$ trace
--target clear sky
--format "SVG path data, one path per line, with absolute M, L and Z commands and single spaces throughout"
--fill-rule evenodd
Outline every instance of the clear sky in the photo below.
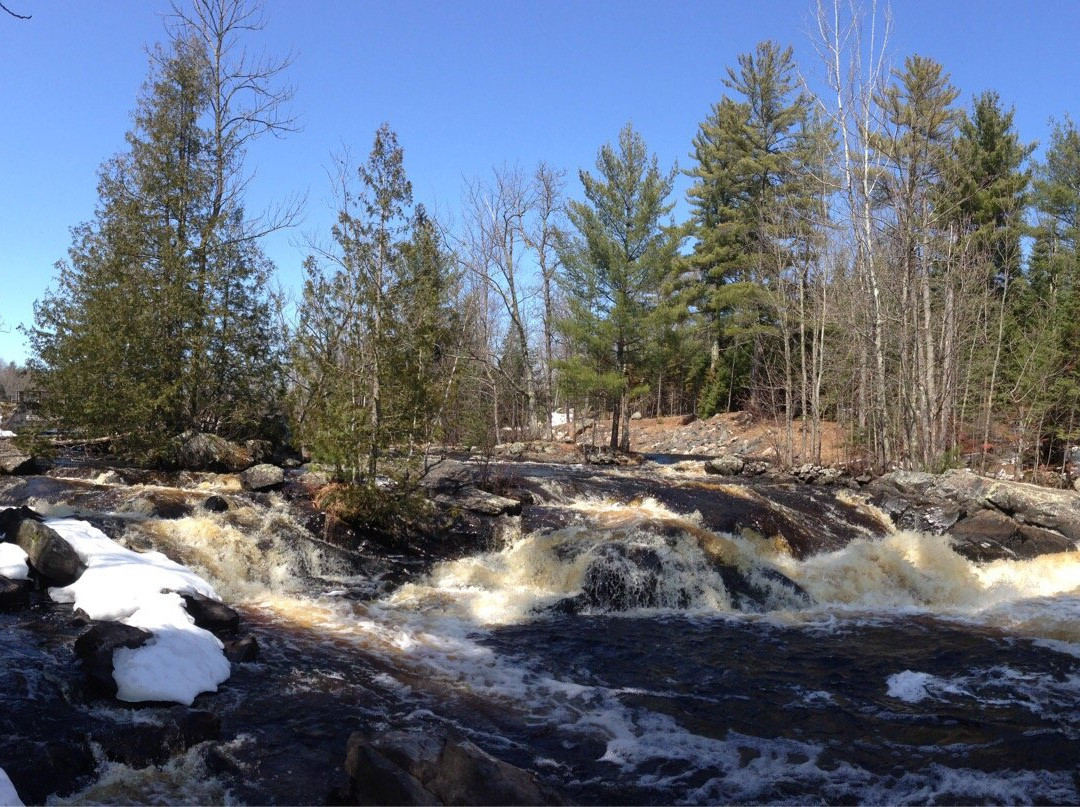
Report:
M 709 2 L 568 0 L 480 2 L 384 0 L 266 0 L 267 28 L 257 44 L 272 53 L 296 56 L 289 74 L 304 129 L 283 140 L 264 140 L 251 152 L 248 166 L 256 171 L 247 207 L 253 211 L 290 194 L 307 194 L 305 224 L 265 244 L 286 288 L 298 284 L 305 233 L 325 232 L 333 218 L 326 176 L 330 153 L 347 143 L 356 155 L 366 156 L 376 126 L 387 120 L 398 133 L 417 200 L 440 212 L 456 210 L 463 180 L 507 161 L 530 168 L 540 159 L 568 170 L 570 194 L 578 194 L 577 169 L 592 167 L 597 149 L 631 119 L 665 166 L 678 159 L 684 167 L 696 127 L 723 91 L 720 77 L 737 56 L 765 38 L 793 45 L 802 70 L 812 78 L 821 73 L 808 35 L 810 0 L 713 0 Z M 4 0 L 11 9 L 34 17 L 24 22 L 0 14 L 0 335 L 0 359 L 22 361 L 27 351 L 17 325 L 32 319 L 32 306 L 53 280 L 53 264 L 67 254 L 69 227 L 93 216 L 97 168 L 122 146 L 137 92 L 148 70 L 145 46 L 163 38 L 164 0 Z M 935 58 L 948 69 L 965 105 L 985 88 L 997 90 L 1007 105 L 1015 105 L 1019 131 L 1026 140 L 1046 141 L 1049 117 L 1080 116 L 1080 0 L 1026 2 L 997 0 L 894 0 L 893 62 L 915 52 Z

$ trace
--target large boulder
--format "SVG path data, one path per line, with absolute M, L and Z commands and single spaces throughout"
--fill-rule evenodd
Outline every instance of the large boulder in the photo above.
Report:
M 253 466 L 254 460 L 251 451 L 226 439 L 216 435 L 192 431 L 186 431 L 177 438 L 176 457 L 179 466 L 189 470 L 201 470 L 221 472 L 238 472 Z
M 24 518 L 12 526 L 6 525 L 5 534 L 8 541 L 15 543 L 27 553 L 27 560 L 31 568 L 51 585 L 66 586 L 76 581 L 87 567 L 69 543 L 48 526 L 32 518 Z
M 988 560 L 1000 558 L 1028 558 L 1043 554 L 1074 550 L 1080 539 L 1080 495 L 1075 491 L 1046 488 L 1026 483 L 985 478 L 965 469 L 949 471 L 941 475 L 909 471 L 892 472 L 876 480 L 872 486 L 875 492 L 874 502 L 888 513 L 899 527 L 952 534 L 957 551 L 975 560 Z
M 240 474 L 241 482 L 245 489 L 252 491 L 264 491 L 280 488 L 284 483 L 284 472 L 280 467 L 264 463 L 253 466 Z
M 706 461 L 704 464 L 704 469 L 707 474 L 722 475 L 728 476 L 740 474 L 744 470 L 745 462 L 742 458 L 735 455 L 723 455 Z

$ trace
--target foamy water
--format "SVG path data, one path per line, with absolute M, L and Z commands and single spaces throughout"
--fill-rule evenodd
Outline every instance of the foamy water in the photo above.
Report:
M 953 552 L 946 537 L 907 532 L 853 540 L 842 549 L 798 560 L 779 536 L 717 534 L 706 528 L 697 512 L 678 512 L 647 496 L 627 502 L 602 498 L 567 500 L 568 526 L 530 534 L 509 519 L 495 549 L 435 565 L 428 574 L 362 600 L 354 572 L 307 539 L 282 500 L 168 521 L 151 519 L 131 525 L 132 534 L 206 575 L 220 594 L 275 626 L 297 637 L 295 645 L 282 640 L 267 669 L 283 668 L 290 653 L 326 647 L 317 667 L 282 673 L 282 697 L 313 698 L 351 685 L 360 659 L 378 669 L 364 684 L 382 703 L 376 726 L 432 721 L 469 734 L 485 748 L 536 771 L 578 801 L 801 803 L 820 800 L 901 803 L 1079 801 L 1071 751 L 1038 767 L 1046 752 L 1022 750 L 1045 735 L 1065 748 L 1080 732 L 1073 706 L 1080 688 L 1080 553 L 976 564 Z M 236 796 L 203 768 L 203 756 L 191 752 L 155 773 L 104 764 L 100 782 L 71 801 L 228 801 Z M 582 596 L 591 586 L 611 595 L 615 608 Z M 755 595 L 754 606 L 730 588 L 734 579 Z M 745 487 L 731 486 L 730 495 L 761 496 Z

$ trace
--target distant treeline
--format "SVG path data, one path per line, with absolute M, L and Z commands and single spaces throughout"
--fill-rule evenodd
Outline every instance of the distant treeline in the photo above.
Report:
M 157 47 L 122 151 L 102 164 L 96 217 L 78 228 L 54 289 L 35 307 L 32 365 L 43 407 L 71 431 L 119 435 L 130 451 L 156 455 L 184 429 L 295 441 L 350 479 L 373 479 L 388 445 L 415 454 L 432 441 L 479 446 L 551 433 L 549 413 L 556 408 L 611 417 L 610 446 L 628 448 L 630 416 L 747 410 L 776 422 L 781 460 L 820 460 L 822 421 L 837 420 L 847 428 L 851 456 L 878 466 L 943 467 L 965 454 L 1005 446 L 1029 466 L 1052 462 L 1080 433 L 1080 133 L 1067 114 L 1054 123 L 1041 163 L 1015 130 L 1011 103 L 988 91 L 964 103 L 944 66 L 919 55 L 888 63 L 884 42 L 859 38 L 870 22 L 847 3 L 817 7 L 815 51 L 828 79 L 816 93 L 802 82 L 792 48 L 767 41 L 733 59 L 696 133 L 688 132 L 689 219 L 673 220 L 675 167 L 664 167 L 629 123 L 571 183 L 557 166 L 503 167 L 468 182 L 451 228 L 414 203 L 401 146 L 388 124 L 380 128 L 365 162 L 334 161 L 338 222 L 310 251 L 300 298 L 289 302 L 271 292 L 274 269 L 259 246 L 265 234 L 294 223 L 301 206 L 286 203 L 269 215 L 247 215 L 244 154 L 251 139 L 292 128 L 286 64 L 249 60 L 260 11 L 243 0 L 192 0 L 168 21 L 168 41 Z

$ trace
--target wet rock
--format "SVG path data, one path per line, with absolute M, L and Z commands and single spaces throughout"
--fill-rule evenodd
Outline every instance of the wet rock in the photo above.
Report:
M 28 741 L 24 738 L 10 738 L 7 743 L 0 739 L 0 753 L 3 759 L 3 767 L 25 804 L 44 804 L 49 796 L 67 796 L 88 784 L 97 768 L 97 761 L 88 739 L 70 736 L 53 739 L 35 739 Z
M 762 612 L 776 609 L 781 599 L 787 607 L 800 608 L 809 606 L 814 601 L 804 589 L 781 572 L 765 566 L 743 569 L 736 565 L 716 565 L 716 570 L 722 580 L 734 607 L 738 610 L 746 612 Z
M 356 732 L 349 738 L 346 765 L 348 780 L 346 800 L 355 804 L 493 804 L 516 805 L 565 804 L 564 800 L 530 773 L 493 757 L 468 740 L 454 737 L 439 738 L 392 731 L 370 738 Z
M 1030 559 L 1039 555 L 1076 550 L 1073 542 L 1059 533 L 1033 526 L 1020 524 L 1002 513 L 986 510 L 978 513 L 955 524 L 950 533 L 954 549 L 960 554 L 972 560 L 981 562 L 1002 559 Z
M 30 593 L 33 588 L 33 582 L 29 580 L 12 580 L 0 575 L 0 612 L 18 610 L 28 605 Z
M 34 519 L 26 518 L 18 522 L 16 526 L 5 529 L 7 540 L 17 544 L 27 553 L 30 568 L 52 585 L 66 586 L 76 581 L 85 570 L 86 566 L 69 543 L 48 526 Z
M 423 780 L 424 786 L 444 804 L 487 804 L 520 805 L 561 804 L 562 800 L 551 790 L 542 786 L 532 774 L 495 758 L 467 740 L 448 740 L 436 764 L 434 775 Z
M 218 601 L 197 593 L 182 593 L 181 596 L 188 614 L 193 618 L 196 625 L 217 635 L 222 633 L 229 634 L 234 633 L 240 626 L 240 615 L 235 609 Z
M 89 629 L 77 638 L 74 645 L 75 654 L 82 662 L 84 671 L 90 680 L 93 689 L 115 697 L 117 689 L 113 676 L 113 652 L 121 647 L 133 649 L 141 646 L 153 636 L 150 632 L 118 622 L 94 622 Z
M 345 769 L 348 780 L 347 791 L 341 803 L 361 805 L 438 805 L 443 803 L 422 785 L 418 779 L 402 767 L 389 760 L 385 755 L 375 748 L 370 740 L 358 733 L 354 733 L 348 741 Z
M 275 489 L 281 487 L 284 482 L 284 471 L 279 467 L 265 463 L 256 465 L 240 473 L 240 479 L 245 489 L 252 491 L 263 491 Z
M 192 431 L 186 431 L 176 440 L 176 460 L 181 467 L 190 470 L 201 470 L 221 472 L 239 472 L 254 464 L 254 458 L 249 450 L 216 435 Z
M 190 515 L 194 509 L 186 495 L 181 492 L 149 489 L 142 489 L 131 492 L 131 495 L 116 508 L 117 512 L 141 515 L 149 518 L 168 519 L 184 518 Z
M 704 464 L 704 469 L 707 474 L 730 476 L 740 474 L 743 470 L 745 466 L 745 461 L 740 457 L 733 455 L 723 455 L 706 461 Z
M 160 722 L 142 722 L 114 725 L 107 731 L 96 733 L 93 739 L 101 748 L 106 758 L 137 769 L 165 763 L 173 756 L 203 742 L 218 740 L 221 735 L 220 719 L 212 713 L 202 710 L 174 709 L 165 713 Z
M 224 497 L 219 495 L 211 495 L 204 500 L 201 507 L 210 512 L 219 513 L 228 511 L 230 507 L 228 500 Z
M 244 639 L 224 641 L 224 652 L 227 659 L 233 663 L 247 663 L 257 661 L 259 656 L 259 646 L 255 637 L 251 636 L 243 638 Z

